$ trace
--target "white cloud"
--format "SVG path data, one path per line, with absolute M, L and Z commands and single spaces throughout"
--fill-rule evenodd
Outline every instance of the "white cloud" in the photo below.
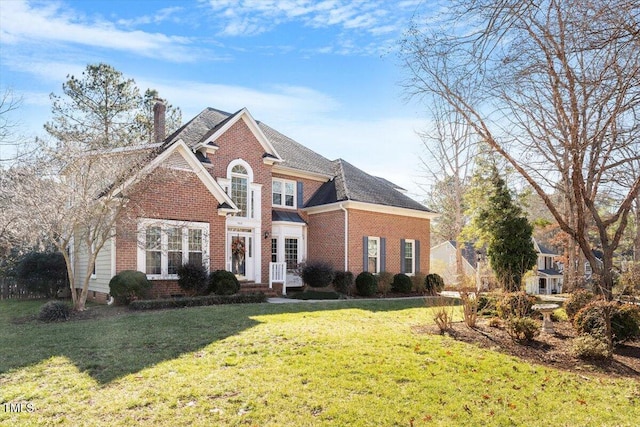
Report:
M 268 32 L 282 23 L 297 22 L 304 26 L 319 29 L 335 27 L 343 32 L 334 43 L 340 44 L 343 37 L 354 38 L 357 34 L 377 38 L 376 45 L 388 45 L 389 41 L 397 37 L 406 26 L 415 6 L 413 2 L 398 3 L 378 0 L 363 0 L 359 1 L 343 0 L 326 0 L 322 1 L 302 0 L 209 0 L 207 4 L 214 13 L 211 23 L 218 26 L 220 34 L 226 36 L 251 36 Z M 332 52 L 342 54 L 358 53 L 375 54 L 369 47 L 362 49 L 360 43 L 355 43 L 349 48 L 332 49 Z
M 284 123 L 279 127 L 274 124 L 269 124 L 304 145 L 330 159 L 341 158 L 372 175 L 383 177 L 408 190 L 414 196 L 421 193 L 417 184 L 421 171 L 420 158 L 421 141 L 416 132 L 424 126 L 424 122 L 418 119 L 403 117 L 373 118 L 369 120 L 344 118 L 338 119 L 327 117 L 321 117 L 316 120 L 310 120 L 306 122 L 296 122 Z
M 183 119 L 188 120 L 205 108 L 211 107 L 230 112 L 234 112 L 246 106 L 257 120 L 261 120 L 268 123 L 291 121 L 302 122 L 309 122 L 318 117 L 332 112 L 340 108 L 339 103 L 330 96 L 310 88 L 290 85 L 273 85 L 263 90 L 239 86 L 206 83 L 191 81 L 164 81 L 140 79 L 135 78 L 137 85 L 142 88 L 154 88 L 173 105 L 180 106 L 183 112 Z
M 152 15 L 146 15 L 134 18 L 135 19 L 121 19 L 117 21 L 118 24 L 129 27 L 133 27 L 138 25 L 151 24 L 158 24 L 168 20 L 180 20 L 175 18 L 175 14 L 183 10 L 183 7 L 169 7 L 167 8 L 161 9 Z
M 188 62 L 197 59 L 198 53 L 190 48 L 191 40 L 185 37 L 167 35 L 159 33 L 150 33 L 138 30 L 130 31 L 119 29 L 113 23 L 105 21 L 96 21 L 88 22 L 82 17 L 77 16 L 57 3 L 49 3 L 44 6 L 31 6 L 27 1 L 0 1 L 0 39 L 3 44 L 20 45 L 32 43 L 54 42 L 75 45 L 80 45 L 132 52 L 142 56 L 153 57 L 178 62 Z
M 368 120 L 344 117 L 334 114 L 342 107 L 333 99 L 327 95 L 309 88 L 281 85 L 262 90 L 238 86 L 219 85 L 185 81 L 169 82 L 154 81 L 135 78 L 139 88 L 154 88 L 172 104 L 181 108 L 184 122 L 188 121 L 208 106 L 233 113 L 246 106 L 254 117 L 331 160 L 341 158 L 372 175 L 383 177 L 408 190 L 409 195 L 420 201 L 423 193 L 418 184 L 421 173 L 421 141 L 415 131 L 424 128 L 424 122 L 418 119 L 403 117 L 372 118 Z M 24 100 L 25 106 L 38 108 L 37 114 L 33 112 L 29 125 L 42 134 L 42 124 L 49 119 L 49 99 L 46 93 L 28 93 Z
M 370 174 L 383 177 L 407 189 L 414 198 L 422 192 L 417 184 L 421 171 L 421 141 L 416 132 L 426 126 L 423 120 L 409 117 L 353 118 L 348 114 L 342 114 L 343 106 L 329 95 L 307 87 L 284 85 L 274 85 L 264 89 L 186 81 L 175 81 L 169 82 L 136 78 L 139 88 L 151 87 L 157 89 L 162 97 L 168 99 L 171 104 L 181 107 L 185 123 L 208 106 L 233 113 L 246 106 L 257 121 L 262 121 L 277 130 L 330 159 L 342 158 Z

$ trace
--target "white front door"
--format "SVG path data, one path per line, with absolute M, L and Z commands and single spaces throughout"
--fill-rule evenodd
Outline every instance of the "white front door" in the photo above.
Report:
M 227 251 L 228 255 L 228 263 L 230 267 L 230 271 L 236 275 L 239 280 L 255 280 L 255 269 L 254 260 L 255 244 L 252 232 L 229 230 L 228 235 Z

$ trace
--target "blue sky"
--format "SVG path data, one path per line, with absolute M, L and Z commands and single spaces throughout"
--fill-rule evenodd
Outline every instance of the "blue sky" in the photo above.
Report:
M 132 78 L 141 89 L 154 88 L 173 105 L 182 108 L 184 122 L 208 106 L 231 112 L 247 107 L 253 116 L 330 159 L 342 158 L 372 174 L 384 177 L 410 190 L 412 196 L 421 199 L 419 187 L 421 143 L 416 131 L 425 130 L 424 107 L 414 102 L 406 102 L 400 83 L 404 75 L 394 52 L 414 13 L 430 14 L 428 8 L 435 9 L 434 1 L 336 0 L 311 1 L 303 0 L 157 0 L 135 1 L 116 0 L 54 1 L 1 0 L 0 5 L 0 86 L 12 88 L 24 100 L 18 116 L 26 134 L 43 134 L 42 126 L 50 117 L 50 92 L 61 94 L 61 86 L 68 74 L 79 75 L 89 63 L 105 62 Z

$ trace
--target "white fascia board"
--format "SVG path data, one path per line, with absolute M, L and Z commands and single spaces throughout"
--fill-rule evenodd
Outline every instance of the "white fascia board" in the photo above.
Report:
M 305 208 L 301 210 L 311 215 L 315 214 L 340 210 L 340 205 L 347 209 L 359 210 L 401 216 L 426 219 L 431 219 L 439 217 L 440 214 L 398 207 L 369 203 L 354 201 L 342 201 L 324 205 Z
M 308 179 L 322 182 L 326 182 L 332 179 L 334 175 L 327 175 L 319 173 L 306 171 L 301 170 L 280 165 L 274 165 L 272 172 L 284 175 Z
M 243 119 L 245 123 L 249 128 L 262 146 L 266 152 L 274 156 L 273 162 L 279 162 L 283 161 L 281 157 L 259 127 L 257 123 L 246 108 L 244 108 L 237 113 L 226 123 L 214 133 L 201 143 L 201 145 L 205 145 L 211 142 L 215 142 L 223 134 L 233 126 L 238 120 Z
M 158 167 L 175 152 L 178 152 L 190 166 L 192 170 L 218 202 L 219 204 L 226 203 L 233 208 L 233 212 L 238 212 L 237 208 L 231 199 L 222 189 L 211 175 L 202 164 L 195 156 L 195 155 L 182 139 L 180 139 L 159 155 L 143 168 L 139 175 L 145 176 Z M 125 188 L 135 182 L 139 177 L 134 176 L 128 179 L 121 188 Z

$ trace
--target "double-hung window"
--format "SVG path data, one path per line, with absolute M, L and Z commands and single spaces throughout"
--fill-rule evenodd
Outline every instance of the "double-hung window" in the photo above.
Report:
M 145 229 L 145 272 L 149 275 L 161 275 L 161 260 L 162 256 L 161 245 L 161 228 L 157 226 L 151 226 Z
M 415 272 L 415 240 L 404 240 L 404 260 L 403 258 L 404 265 L 404 273 L 408 275 L 413 275 Z
M 203 230 L 200 228 L 189 228 L 188 231 L 188 246 L 189 244 L 188 253 L 188 261 L 190 264 L 201 265 L 203 264 L 203 253 L 204 249 L 203 244 Z
M 272 206 L 277 207 L 287 207 L 292 208 L 296 207 L 296 182 L 282 179 L 272 179 Z
M 145 272 L 150 279 L 176 278 L 178 269 L 182 265 L 188 263 L 199 264 L 208 267 L 208 241 L 209 223 L 148 220 L 140 220 L 139 232 L 138 269 Z
M 368 267 L 367 271 L 375 274 L 380 272 L 380 237 L 368 237 L 368 248 L 367 252 L 368 256 Z

